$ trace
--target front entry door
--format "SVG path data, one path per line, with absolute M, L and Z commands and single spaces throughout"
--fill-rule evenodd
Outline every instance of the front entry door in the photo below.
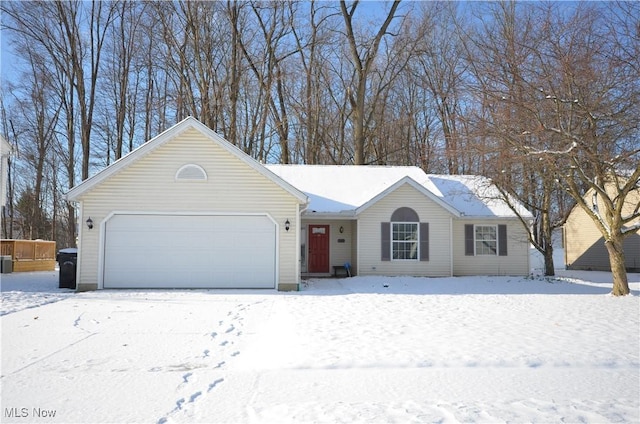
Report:
M 329 273 L 329 225 L 309 225 L 309 232 L 308 236 L 309 244 L 309 254 L 308 273 Z

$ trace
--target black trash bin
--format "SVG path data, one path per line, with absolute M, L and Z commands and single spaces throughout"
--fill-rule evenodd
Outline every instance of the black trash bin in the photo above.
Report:
M 66 248 L 58 251 L 56 259 L 59 264 L 59 288 L 63 288 L 76 289 L 76 276 L 77 254 L 77 248 Z

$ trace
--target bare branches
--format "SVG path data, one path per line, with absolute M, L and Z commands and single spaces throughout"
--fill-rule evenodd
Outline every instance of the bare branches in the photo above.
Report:
M 365 154 L 365 113 L 367 86 L 374 61 L 377 56 L 380 43 L 395 16 L 400 0 L 395 0 L 387 13 L 386 18 L 373 37 L 365 43 L 363 47 L 359 49 L 358 42 L 353 27 L 353 18 L 359 2 L 355 0 L 348 9 L 345 0 L 340 0 L 340 8 L 345 25 L 346 37 L 349 47 L 351 60 L 353 64 L 356 77 L 356 85 L 355 92 L 347 86 L 347 93 L 352 110 L 353 116 L 354 136 L 355 164 L 361 165 L 366 163 Z

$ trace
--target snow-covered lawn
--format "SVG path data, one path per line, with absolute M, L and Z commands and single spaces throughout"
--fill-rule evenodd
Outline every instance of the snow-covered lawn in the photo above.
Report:
M 338 280 L 312 280 L 298 292 L 197 290 L 102 291 L 77 294 L 57 287 L 57 273 L 2 274 L 2 317 L 1 422 L 276 422 L 403 422 L 640 422 L 640 274 L 629 274 L 633 295 L 622 298 L 610 297 L 609 273 L 559 271 L 563 276 L 551 282 L 513 277 L 444 278 L 440 279 L 363 277 Z

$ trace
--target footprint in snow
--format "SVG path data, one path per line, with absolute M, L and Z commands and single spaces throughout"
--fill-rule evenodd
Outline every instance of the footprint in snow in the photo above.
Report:
M 215 388 L 218 385 L 224 381 L 224 379 L 223 378 L 219 378 L 210 384 L 209 385 L 207 392 L 209 392 Z

